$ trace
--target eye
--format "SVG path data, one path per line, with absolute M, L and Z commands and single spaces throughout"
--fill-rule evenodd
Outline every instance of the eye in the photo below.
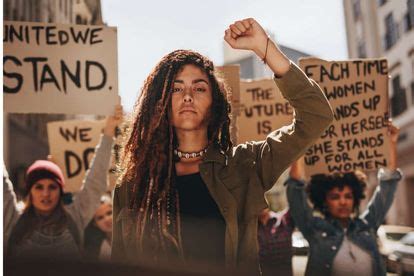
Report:
M 112 215 L 112 210 L 109 210 L 106 214 L 107 216 Z
M 53 191 L 58 189 L 58 185 L 57 184 L 53 184 L 49 186 L 49 189 Z
M 332 194 L 328 195 L 328 198 L 331 200 L 335 200 L 339 199 L 339 195 L 337 194 Z
M 353 194 L 349 193 L 351 194 L 346 194 L 345 197 L 347 199 L 353 199 Z
M 43 190 L 43 186 L 38 184 L 35 184 L 34 187 L 34 189 L 39 190 Z
M 181 92 L 183 89 L 179 87 L 174 87 L 172 91 L 174 93 Z
M 196 87 L 194 90 L 197 92 L 205 92 L 206 90 L 206 88 L 202 87 Z
M 98 221 L 99 221 L 103 219 L 103 216 L 98 216 L 95 218 L 97 222 Z

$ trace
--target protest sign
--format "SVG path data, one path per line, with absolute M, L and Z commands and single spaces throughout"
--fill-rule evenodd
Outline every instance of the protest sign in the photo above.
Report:
M 236 144 L 237 142 L 237 121 L 239 113 L 240 107 L 239 109 L 240 97 L 240 65 L 227 65 L 223 66 L 216 67 L 218 72 L 218 76 L 224 80 L 229 90 L 228 100 L 231 101 L 232 108 L 231 117 L 232 117 L 230 129 L 231 140 Z
M 102 131 L 104 127 L 104 121 L 86 121 L 75 120 L 71 121 L 61 121 L 51 122 L 47 124 L 50 153 L 53 157 L 53 161 L 62 169 L 66 181 L 65 192 L 77 192 L 81 187 L 85 176 L 85 172 L 90 168 L 90 163 L 94 155 L 96 146 L 98 145 Z M 119 145 L 121 134 L 125 131 L 125 127 L 116 129 L 116 141 L 114 144 L 112 152 L 112 163 L 109 169 L 109 185 L 108 189 L 110 190 L 114 187 L 117 175 L 115 169 L 115 165 L 119 163 L 120 159 L 120 145 Z
M 288 124 L 292 123 L 293 115 L 293 109 L 289 104 L 282 96 L 280 90 L 272 79 L 262 79 L 264 80 L 246 81 L 241 81 L 240 86 L 240 114 L 237 121 L 238 137 L 238 143 L 243 143 L 249 141 L 255 141 L 264 140 L 270 132 Z
M 117 29 L 111 27 L 44 23 L 3 21 L 3 86 L 4 108 L 6 112 L 23 113 L 51 113 L 74 114 L 112 114 L 115 104 L 119 102 L 118 98 L 117 61 Z
M 387 135 L 388 107 L 388 71 L 386 59 L 370 59 L 343 61 L 326 61 L 314 58 L 306 58 L 299 61 L 301 69 L 321 86 L 333 109 L 335 118 L 334 122 L 330 125 L 317 142 L 308 149 L 305 155 L 305 171 L 308 176 L 320 173 L 348 172 L 360 169 L 364 171 L 374 170 L 388 165 L 389 151 L 389 139 Z

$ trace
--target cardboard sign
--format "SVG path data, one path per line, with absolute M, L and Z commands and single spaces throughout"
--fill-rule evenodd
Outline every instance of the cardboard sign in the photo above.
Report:
M 282 96 L 278 87 L 272 79 L 262 79 L 264 80 L 248 81 L 241 81 L 240 86 L 240 114 L 237 121 L 238 137 L 238 143 L 243 143 L 249 141 L 255 141 L 264 140 L 270 132 L 288 124 L 292 123 L 294 110 L 286 100 Z
M 326 61 L 314 58 L 306 58 L 299 61 L 301 69 L 320 85 L 332 106 L 335 115 L 335 119 L 318 141 L 307 150 L 305 157 L 305 171 L 308 176 L 321 173 L 347 172 L 357 170 L 369 171 L 387 166 L 389 157 L 389 138 L 387 134 L 387 122 L 389 117 L 388 108 L 388 73 L 387 60 L 383 59 L 340 61 Z
M 240 65 L 227 65 L 225 66 L 220 66 L 216 68 L 219 73 L 218 76 L 224 79 L 230 91 L 229 99 L 231 102 L 232 107 L 230 133 L 232 142 L 237 145 L 237 123 L 238 117 L 240 110 L 239 104 L 240 104 Z
M 102 131 L 104 127 L 104 121 L 83 121 L 76 120 L 72 121 L 61 121 L 51 122 L 47 124 L 50 153 L 53 157 L 54 162 L 62 169 L 66 181 L 65 192 L 76 192 L 80 190 L 86 172 L 90 167 L 90 163 L 94 155 L 96 146 L 99 142 Z M 108 171 L 109 175 L 109 185 L 108 190 L 112 190 L 115 185 L 117 176 L 115 166 L 120 162 L 120 141 L 122 134 L 127 129 L 116 128 L 116 138 L 112 151 L 112 164 Z
M 117 28 L 99 26 L 71 25 L 4 21 L 3 26 L 3 84 L 4 108 L 6 112 L 23 113 L 50 113 L 73 114 L 112 114 L 115 104 L 119 102 L 118 96 L 117 61 Z

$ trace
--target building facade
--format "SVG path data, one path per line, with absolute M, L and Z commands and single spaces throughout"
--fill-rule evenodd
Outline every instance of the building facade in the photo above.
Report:
M 404 173 L 404 178 L 397 190 L 396 198 L 387 218 L 387 222 L 391 224 L 407 225 L 414 226 L 414 206 L 411 202 L 411 198 L 414 193 L 414 0 L 343 0 L 346 27 L 349 58 L 371 58 L 386 57 L 388 61 L 390 79 L 389 86 L 389 101 L 394 124 L 401 128 L 398 146 L 398 164 Z

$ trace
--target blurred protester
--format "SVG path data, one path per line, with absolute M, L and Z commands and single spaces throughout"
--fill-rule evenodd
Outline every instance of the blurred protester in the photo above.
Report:
M 12 184 L 4 166 L 3 203 L 4 227 L 4 252 L 7 257 L 41 258 L 46 257 L 50 259 L 73 258 L 79 258 L 83 242 L 83 231 L 93 216 L 96 209 L 99 205 L 101 196 L 107 189 L 107 172 L 110 166 L 111 150 L 116 127 L 122 119 L 122 106 L 117 106 L 114 115 L 107 117 L 106 124 L 90 168 L 85 177 L 82 189 L 76 195 L 72 203 L 64 206 L 62 198 L 65 182 L 61 169 L 51 161 L 43 160 L 36 160 L 28 169 L 26 175 L 26 183 L 27 193 L 24 210 L 20 213 L 16 205 L 16 198 Z
M 386 270 L 379 252 L 376 239 L 376 231 L 383 222 L 386 214 L 392 203 L 397 184 L 402 176 L 400 170 L 396 168 L 397 158 L 397 147 L 398 129 L 390 124 L 389 133 L 391 140 L 391 156 L 388 168 L 381 168 L 378 173 L 379 184 L 365 211 L 360 216 L 359 211 L 360 200 L 364 198 L 365 182 L 365 176 L 359 172 L 351 172 L 342 174 L 326 175 L 315 175 L 311 177 L 310 183 L 307 187 L 310 199 L 313 204 L 314 210 L 321 212 L 323 217 L 312 216 L 313 211 L 307 203 L 304 181 L 299 180 L 303 178 L 303 166 L 298 162 L 293 164 L 290 174 L 291 178 L 287 180 L 287 195 L 291 214 L 297 226 L 309 243 L 310 247 L 310 252 L 305 275 L 386 275 Z
M 292 275 L 292 259 L 293 255 L 292 240 L 292 234 L 294 229 L 294 225 L 288 208 L 278 212 L 274 212 L 267 208 L 261 212 L 259 218 L 258 231 L 259 253 L 259 257 L 262 273 L 263 276 L 278 275 Z
M 109 195 L 105 195 L 101 197 L 101 204 L 96 210 L 93 218 L 88 225 L 85 230 L 84 247 L 84 252 L 87 258 L 91 260 L 108 261 L 110 260 L 111 253 L 112 239 L 112 226 L 113 222 L 112 211 L 112 201 Z

